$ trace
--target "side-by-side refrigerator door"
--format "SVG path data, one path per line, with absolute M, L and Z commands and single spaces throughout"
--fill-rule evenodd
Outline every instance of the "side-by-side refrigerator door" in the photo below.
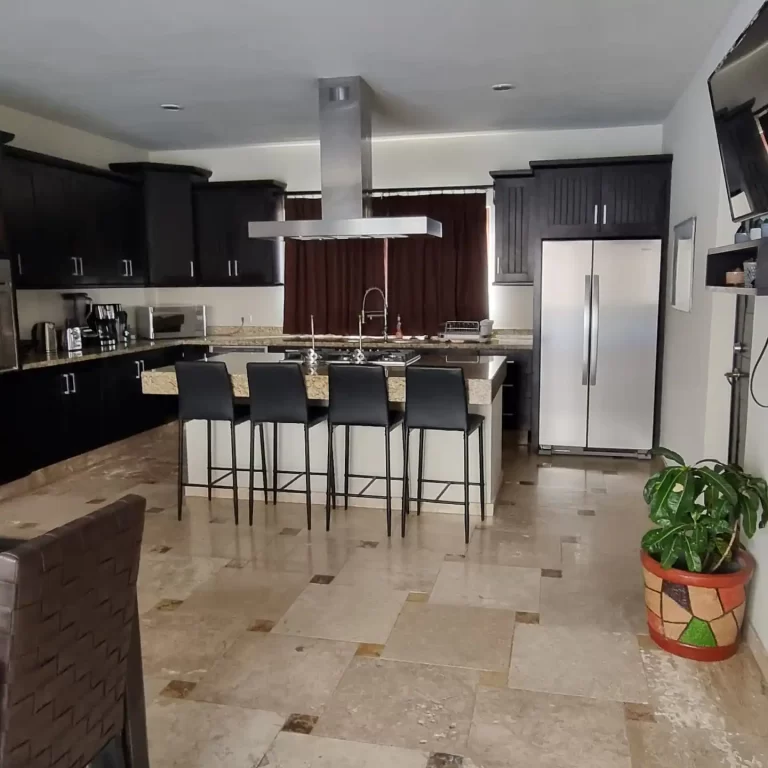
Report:
M 596 241 L 594 245 L 589 411 L 587 446 L 591 449 L 646 451 L 652 449 L 654 416 L 661 247 L 660 240 L 646 241 Z
M 540 446 L 564 446 L 584 448 L 587 444 L 587 422 L 593 241 L 547 241 L 543 243 L 542 255 L 539 437 Z

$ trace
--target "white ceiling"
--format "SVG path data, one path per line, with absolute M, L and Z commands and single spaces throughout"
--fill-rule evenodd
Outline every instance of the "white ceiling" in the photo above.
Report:
M 377 93 L 374 134 L 403 134 L 539 128 L 575 128 L 661 122 L 699 65 L 738 0 L 378 0 L 4 0 L 0 30 L 0 103 L 150 149 L 208 147 L 317 138 L 316 77 L 363 75 Z M 513 93 L 497 94 L 489 89 L 494 82 L 513 82 L 519 86 Z M 163 112 L 159 103 L 178 102 L 187 108 L 181 113 Z

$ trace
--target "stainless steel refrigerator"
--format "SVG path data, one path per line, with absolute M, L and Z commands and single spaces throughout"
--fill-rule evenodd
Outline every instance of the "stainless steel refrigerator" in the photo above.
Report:
M 654 419 L 661 252 L 661 240 L 584 241 L 544 241 L 542 254 L 540 364 L 539 444 L 542 449 L 587 451 L 646 452 L 652 448 Z

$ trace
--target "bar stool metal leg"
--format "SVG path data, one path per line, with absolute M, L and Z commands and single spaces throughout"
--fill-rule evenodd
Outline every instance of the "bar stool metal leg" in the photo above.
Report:
M 482 421 L 479 426 L 478 436 L 479 444 L 479 461 L 480 485 L 481 520 L 485 521 L 485 479 L 484 456 L 484 447 L 485 443 L 484 438 L 484 425 Z
M 212 450 L 211 427 L 211 422 L 209 419 L 207 422 L 207 466 L 208 500 L 211 501 L 212 497 Z
M 464 506 L 465 528 L 465 543 L 469 543 L 470 520 L 469 507 L 469 436 L 467 431 L 463 432 L 464 442 Z
M 254 461 L 255 439 L 255 423 L 250 420 L 249 447 L 250 451 L 249 464 L 249 479 L 248 483 L 249 491 L 249 526 L 253 525 L 254 486 Z
M 327 429 L 328 433 L 327 460 L 327 479 L 326 502 L 326 531 L 330 531 L 331 509 L 331 497 L 333 481 L 333 427 L 329 421 Z
M 262 477 L 264 498 L 265 504 L 268 504 L 268 489 L 267 474 L 265 438 L 264 427 L 263 423 L 259 423 L 259 430 L 261 454 Z
M 349 476 L 350 454 L 350 428 L 347 424 L 345 427 L 345 453 L 344 476 L 344 506 L 345 510 L 348 509 L 349 491 Z
M 418 466 L 417 493 L 417 516 L 421 514 L 422 499 L 423 493 L 423 480 L 424 458 L 424 449 L 426 430 L 421 428 L 419 431 L 419 443 Z
M 235 525 L 239 524 L 238 488 L 238 475 L 237 462 L 236 445 L 235 422 L 230 422 L 231 438 L 232 466 L 233 490 L 234 511 Z
M 392 518 L 391 491 L 391 467 L 390 444 L 390 431 L 388 427 L 385 427 L 385 445 L 386 489 L 386 504 L 387 526 L 387 535 L 391 538 Z
M 408 513 L 408 462 L 409 458 L 408 453 L 408 430 L 404 422 L 402 426 L 403 448 L 403 495 L 401 517 L 401 535 L 404 539 L 406 532 L 406 517 Z
M 305 453 L 305 464 L 306 496 L 307 518 L 307 526 L 308 530 L 311 530 L 311 485 L 310 462 L 309 429 L 308 424 L 304 424 L 304 431 Z
M 179 419 L 178 424 L 179 428 L 178 443 L 178 467 L 177 490 L 177 517 L 180 522 L 182 518 L 183 492 L 184 472 L 184 421 Z
M 273 427 L 273 489 L 272 487 L 273 495 L 273 504 L 277 504 L 278 476 L 278 424 L 274 422 Z
M 331 495 L 332 509 L 335 510 L 337 509 L 336 487 L 336 476 L 335 457 L 335 453 L 336 452 L 332 451 L 331 456 Z

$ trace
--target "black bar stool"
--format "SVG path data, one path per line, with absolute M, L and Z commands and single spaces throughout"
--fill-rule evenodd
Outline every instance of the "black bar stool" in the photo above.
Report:
M 335 493 L 333 445 L 333 431 L 338 426 L 345 426 L 344 498 L 347 509 L 349 496 L 365 498 L 382 498 L 373 494 L 365 494 L 366 486 L 361 493 L 349 494 L 349 477 L 363 477 L 370 480 L 369 486 L 377 479 L 386 479 L 386 500 L 387 534 L 391 536 L 392 507 L 391 502 L 391 475 L 390 432 L 403 421 L 404 413 L 389 409 L 386 372 L 383 367 L 375 365 L 332 364 L 328 366 L 329 388 L 328 437 L 328 491 L 326 499 L 326 530 L 330 530 L 331 504 L 331 495 Z M 377 476 L 350 475 L 349 470 L 349 428 L 354 426 L 382 427 L 385 431 L 385 477 Z M 403 536 L 405 528 L 403 519 Z
M 463 433 L 464 443 L 464 492 L 465 542 L 469 542 L 469 485 L 480 485 L 481 520 L 485 520 L 484 435 L 484 416 L 469 413 L 464 374 L 461 368 L 440 368 L 410 365 L 406 370 L 406 392 L 403 505 L 407 513 L 410 499 L 408 469 L 410 433 L 414 428 L 419 430 L 419 447 L 417 493 L 417 514 L 420 514 L 422 498 L 425 430 L 458 431 Z M 469 437 L 475 430 L 479 430 L 479 483 L 469 483 Z M 463 481 L 441 481 L 447 487 Z M 453 504 L 463 502 L 440 501 Z M 427 501 L 439 501 L 439 497 Z
M 321 475 L 326 473 L 312 473 L 310 467 L 309 429 L 314 426 L 325 421 L 328 413 L 328 408 L 309 405 L 303 369 L 299 363 L 286 362 L 272 363 L 254 363 L 246 365 L 249 389 L 250 415 L 249 521 L 253 526 L 254 463 L 255 426 L 259 425 L 264 499 L 268 504 L 268 494 L 264 429 L 264 423 L 273 423 L 273 503 L 277 502 L 278 482 L 278 424 L 302 424 L 304 428 L 305 472 L 289 472 L 295 476 L 285 487 L 278 489 L 282 492 L 302 492 L 287 487 L 301 476 L 305 477 L 305 487 L 307 514 L 307 527 L 311 530 L 311 474 Z
M 208 361 L 182 361 L 175 364 L 179 398 L 179 461 L 178 484 L 178 520 L 182 519 L 183 487 L 207 487 L 209 501 L 212 496 L 212 489 L 231 475 L 236 526 L 239 521 L 235 427 L 248 419 L 248 407 L 235 403 L 230 376 L 224 362 Z M 203 420 L 207 422 L 207 484 L 184 482 L 184 423 L 193 420 Z M 212 466 L 211 421 L 222 421 L 230 423 L 232 462 L 230 469 Z M 226 472 L 214 481 L 212 477 L 213 470 Z

